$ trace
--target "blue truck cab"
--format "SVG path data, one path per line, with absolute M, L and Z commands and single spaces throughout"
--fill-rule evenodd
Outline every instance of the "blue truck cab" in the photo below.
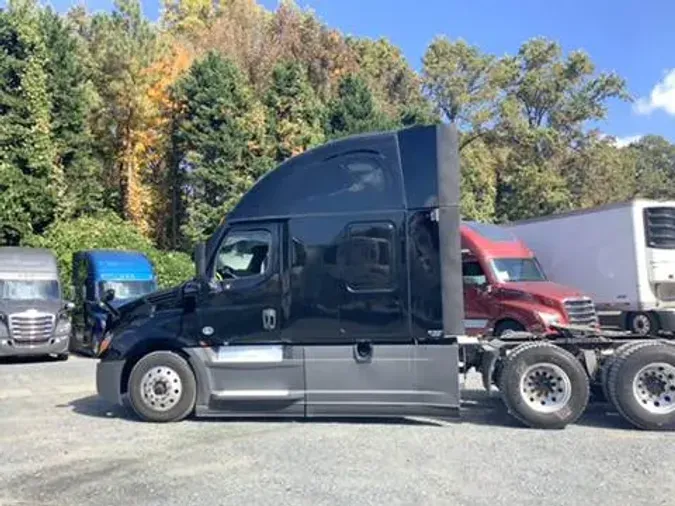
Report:
M 156 274 L 152 263 L 145 254 L 136 251 L 114 250 L 98 250 L 77 251 L 73 256 L 72 282 L 75 305 L 73 316 L 74 347 L 94 351 L 104 331 L 107 312 L 100 305 L 105 292 L 112 289 L 115 295 L 110 304 L 115 308 L 155 291 L 157 287 Z

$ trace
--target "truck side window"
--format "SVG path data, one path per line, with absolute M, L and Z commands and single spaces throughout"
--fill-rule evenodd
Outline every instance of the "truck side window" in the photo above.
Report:
M 483 270 L 479 262 L 475 261 L 464 261 L 462 265 L 462 274 L 464 283 L 468 285 L 480 286 L 487 283 L 487 279 Z
M 272 239 L 271 233 L 266 230 L 248 230 L 244 231 L 233 231 L 228 234 L 222 243 L 216 256 L 215 275 L 217 279 L 235 279 L 262 275 L 266 273 L 269 263 Z
M 342 268 L 342 276 L 348 287 L 355 291 L 389 290 L 395 288 L 395 250 L 394 246 L 395 228 L 391 222 L 373 222 L 349 225 L 347 238 L 340 248 L 340 257 Z

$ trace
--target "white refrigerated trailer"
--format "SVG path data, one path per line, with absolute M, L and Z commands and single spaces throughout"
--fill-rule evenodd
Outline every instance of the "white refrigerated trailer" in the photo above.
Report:
M 593 298 L 602 325 L 609 328 L 618 327 L 640 335 L 654 335 L 675 332 L 675 201 L 636 200 L 511 223 L 506 226 L 532 249 L 551 280 L 583 290 Z

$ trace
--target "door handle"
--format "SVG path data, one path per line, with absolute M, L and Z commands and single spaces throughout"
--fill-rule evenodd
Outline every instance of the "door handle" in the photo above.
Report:
M 274 330 L 276 327 L 276 310 L 272 308 L 267 308 L 262 311 L 262 315 L 263 327 L 266 330 Z
M 372 359 L 373 351 L 373 347 L 371 341 L 358 341 L 354 346 L 354 354 L 356 362 L 370 362 Z

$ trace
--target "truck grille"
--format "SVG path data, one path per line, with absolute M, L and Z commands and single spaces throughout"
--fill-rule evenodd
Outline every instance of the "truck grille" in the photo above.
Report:
M 49 339 L 52 335 L 55 317 L 50 314 L 32 312 L 18 313 L 9 316 L 9 327 L 12 338 L 17 341 L 30 342 L 43 342 Z
M 594 304 L 590 298 L 581 298 L 579 299 L 568 299 L 564 301 L 564 305 L 570 324 L 575 325 L 594 325 L 598 322 Z

